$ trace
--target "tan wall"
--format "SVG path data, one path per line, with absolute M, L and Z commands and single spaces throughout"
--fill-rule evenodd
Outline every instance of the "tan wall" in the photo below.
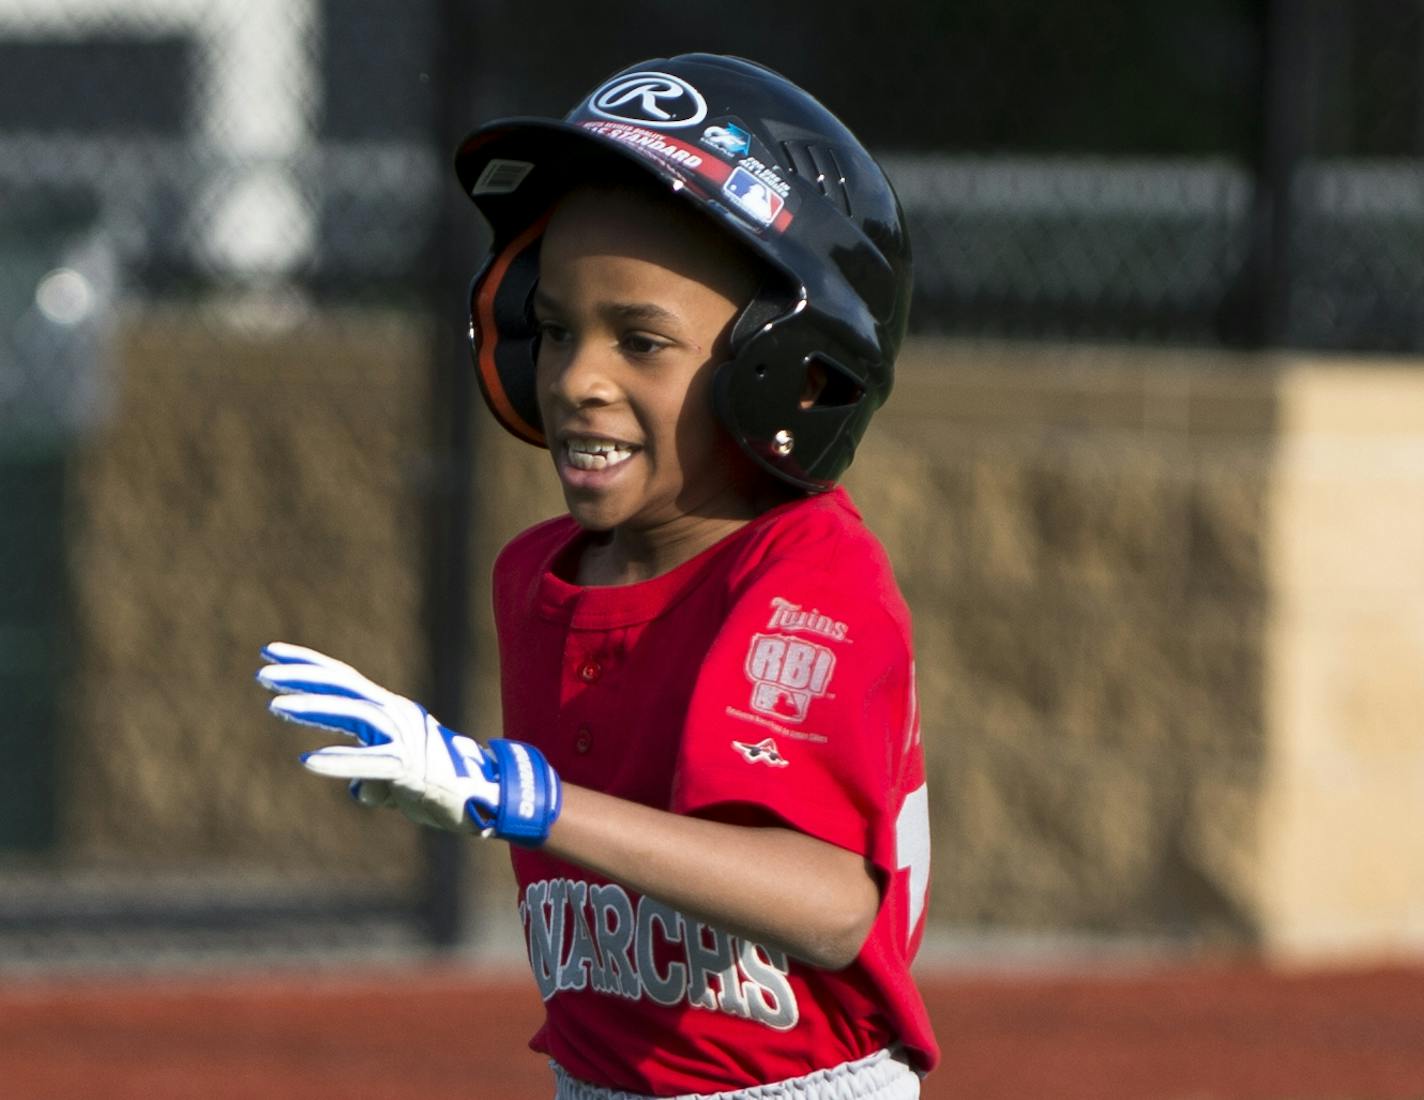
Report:
M 1261 708 L 1265 590 L 1260 554 L 1273 416 L 1269 381 L 1247 363 L 1185 353 L 921 343 L 904 356 L 897 388 L 849 481 L 890 546 L 916 617 L 927 744 L 931 745 L 936 863 L 932 916 L 953 927 L 1242 939 L 1251 935 L 1255 815 L 1266 750 Z
M 63 862 L 68 868 L 134 868 L 191 873 L 218 863 L 243 868 L 248 878 L 410 881 L 417 867 L 412 836 L 360 811 L 337 784 L 314 781 L 296 765 L 296 755 L 322 739 L 265 716 L 266 692 L 253 682 L 260 646 L 273 639 L 300 641 L 346 657 L 393 682 L 418 683 L 421 677 L 419 476 L 425 435 L 424 332 L 399 318 L 313 319 L 292 330 L 257 330 L 226 314 L 146 313 L 125 324 L 114 372 L 114 415 L 73 458 L 68 542 L 76 618 L 68 752 L 64 754 Z
M 1280 444 L 1272 475 L 1272 515 L 1266 536 L 1272 592 L 1266 710 L 1274 754 L 1263 798 L 1260 899 L 1262 927 L 1269 947 L 1289 956 L 1424 950 L 1424 372 L 1416 363 L 1298 362 L 1283 365 L 1280 382 Z
M 1420 729 L 1424 683 L 1424 371 L 1406 366 L 1250 359 L 1218 352 L 915 343 L 905 355 L 896 392 L 873 426 L 848 484 L 890 551 L 915 617 L 934 811 L 935 872 L 931 915 L 938 929 L 1161 936 L 1255 944 L 1293 953 L 1395 949 L 1424 941 L 1424 846 L 1410 841 L 1424 782 Z M 252 650 L 274 635 L 328 647 L 398 686 L 420 684 L 420 522 L 425 437 L 425 333 L 400 320 L 337 317 L 266 336 L 196 318 L 148 315 L 127 326 L 119 416 L 77 464 L 74 557 L 82 624 L 68 844 L 83 859 L 269 859 L 381 878 L 412 865 L 411 833 L 356 809 L 291 766 L 294 746 L 262 720 Z M 513 533 L 561 508 L 546 454 L 513 441 L 480 415 L 472 689 L 462 724 L 482 735 L 498 728 L 486 577 L 495 551 Z M 512 888 L 499 846 L 477 846 L 476 908 L 497 936 L 513 937 Z

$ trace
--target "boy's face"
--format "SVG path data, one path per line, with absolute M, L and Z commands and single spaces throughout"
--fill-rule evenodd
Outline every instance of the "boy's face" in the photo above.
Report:
M 730 326 L 755 291 L 757 274 L 751 261 L 694 212 L 668 197 L 611 189 L 579 189 L 558 205 L 543 237 L 535 311 L 541 334 L 537 363 L 538 398 L 545 431 L 571 515 L 586 529 L 646 532 L 672 524 L 671 530 L 703 516 L 720 519 L 748 515 L 747 464 L 715 417 L 711 393 L 712 371 L 727 358 Z

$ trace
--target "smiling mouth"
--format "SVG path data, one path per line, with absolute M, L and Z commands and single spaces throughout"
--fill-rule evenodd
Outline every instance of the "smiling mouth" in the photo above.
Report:
M 564 442 L 564 452 L 569 465 L 575 469 L 592 471 L 611 468 L 627 461 L 639 448 L 632 445 L 611 440 L 586 437 L 573 437 Z

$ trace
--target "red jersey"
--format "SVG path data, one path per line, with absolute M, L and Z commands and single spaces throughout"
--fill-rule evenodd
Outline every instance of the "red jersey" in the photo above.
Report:
M 879 872 L 883 902 L 858 960 L 840 972 L 822 970 L 701 923 L 653 899 L 535 849 L 511 847 L 531 968 L 546 1006 L 546 1022 L 530 1043 L 578 1078 L 603 1086 L 652 1095 L 717 1092 L 799 1076 L 901 1044 L 919 1069 L 932 1068 L 939 1054 L 909 967 L 923 931 L 929 853 L 926 790 L 916 707 L 909 616 L 885 555 L 842 489 L 779 506 L 663 576 L 627 586 L 583 587 L 570 582 L 586 537 L 568 516 L 521 533 L 500 555 L 494 573 L 495 616 L 500 646 L 504 736 L 537 744 L 565 781 L 672 812 L 784 825 L 865 856 Z

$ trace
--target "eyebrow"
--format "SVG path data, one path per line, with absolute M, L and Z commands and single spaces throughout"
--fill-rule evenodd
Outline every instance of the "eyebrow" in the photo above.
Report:
M 609 314 L 628 321 L 655 321 L 671 323 L 678 323 L 678 316 L 669 310 L 652 302 L 632 302 L 630 303 L 609 303 L 600 308 Z
M 623 321 L 679 323 L 679 317 L 673 312 L 653 302 L 638 302 L 607 302 L 599 304 L 598 311 L 603 314 Z M 557 313 L 560 309 L 560 303 L 540 287 L 535 293 L 533 301 L 534 308 L 539 311 Z

